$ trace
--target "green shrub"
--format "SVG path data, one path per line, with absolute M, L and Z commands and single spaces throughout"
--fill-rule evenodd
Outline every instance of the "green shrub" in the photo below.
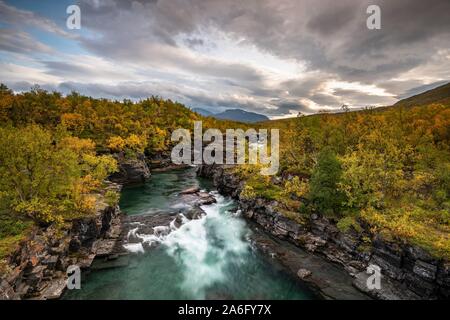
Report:
M 338 229 L 343 232 L 348 232 L 352 226 L 354 230 L 361 233 L 362 229 L 361 227 L 354 217 L 350 216 L 347 216 L 340 219 L 337 224 Z
M 105 200 L 108 205 L 112 207 L 118 204 L 120 199 L 120 194 L 117 192 L 113 190 L 108 190 L 105 194 Z
M 337 215 L 340 211 L 343 203 L 345 199 L 345 195 L 338 188 L 338 184 L 340 181 L 342 173 L 341 165 L 334 152 L 330 148 L 326 147 L 320 152 L 317 164 L 313 172 L 310 183 L 310 189 L 308 197 L 313 207 L 321 213 L 329 216 L 332 215 Z

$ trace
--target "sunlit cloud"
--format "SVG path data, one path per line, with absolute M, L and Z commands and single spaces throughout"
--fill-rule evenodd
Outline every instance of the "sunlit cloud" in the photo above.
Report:
M 136 100 L 152 95 L 158 95 L 182 102 L 191 107 L 198 107 L 213 111 L 222 111 L 228 108 L 237 108 L 261 113 L 273 118 L 280 118 L 317 112 L 321 110 L 338 111 L 344 103 L 354 108 L 389 105 L 408 94 L 414 93 L 450 79 L 450 36 L 449 1 L 441 0 L 427 6 L 423 1 L 392 1 L 376 0 L 383 12 L 383 28 L 374 33 L 365 27 L 365 6 L 374 1 L 289 0 L 209 1 L 196 0 L 180 1 L 83 0 L 79 2 L 82 14 L 82 32 L 74 32 L 61 26 L 67 15 L 64 11 L 40 13 L 25 5 L 19 7 L 11 1 L 0 1 L 0 14 L 2 25 L 0 32 L 1 81 L 16 90 L 26 90 L 27 85 L 39 84 L 44 87 L 65 92 L 76 90 L 84 94 L 115 99 L 130 98 Z

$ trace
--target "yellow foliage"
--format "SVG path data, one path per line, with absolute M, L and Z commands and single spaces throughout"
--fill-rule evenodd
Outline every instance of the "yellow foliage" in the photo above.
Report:
M 110 138 L 109 139 L 107 143 L 108 148 L 110 148 L 112 152 L 119 152 L 123 150 L 125 148 L 126 144 L 125 140 L 122 137 L 118 136 L 114 136 Z
M 61 115 L 61 123 L 69 130 L 77 132 L 82 130 L 84 125 L 84 120 L 82 115 L 77 113 L 65 113 Z
M 139 136 L 135 134 L 131 134 L 131 135 L 127 137 L 125 141 L 126 147 L 133 151 L 142 153 L 144 150 L 147 144 L 147 140 L 145 136 L 144 135 L 140 136 Z
M 109 149 L 113 152 L 130 151 L 135 152 L 142 153 L 147 145 L 147 140 L 145 135 L 141 135 L 131 134 L 125 139 L 119 136 L 114 136 L 108 139 L 107 145 Z
M 298 176 L 294 176 L 292 179 L 285 182 L 284 189 L 283 191 L 284 195 L 289 196 L 292 194 L 296 195 L 298 197 L 304 197 L 309 191 L 309 185 L 306 181 L 300 180 Z
M 93 154 L 95 151 L 95 142 L 94 142 L 90 139 L 83 139 L 76 137 L 68 136 L 70 137 L 65 137 L 61 140 L 60 145 L 64 146 L 64 147 L 69 149 L 79 155 L 86 154 Z
M 77 202 L 75 207 L 77 212 L 88 215 L 95 213 L 96 203 L 96 197 L 92 195 L 83 195 Z
M 257 195 L 252 186 L 247 185 L 246 184 L 240 194 L 240 197 L 244 199 L 254 199 Z

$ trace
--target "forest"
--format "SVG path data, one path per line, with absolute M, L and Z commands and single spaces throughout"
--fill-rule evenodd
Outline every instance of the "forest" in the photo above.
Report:
M 428 98 L 416 105 L 412 102 L 378 109 L 370 107 L 360 111 L 351 111 L 345 106 L 336 114 L 323 112 L 313 115 L 258 123 L 255 128 L 280 128 L 280 169 L 276 176 L 262 176 L 259 165 L 241 165 L 232 169 L 246 182 L 240 197 L 261 197 L 277 201 L 279 212 L 299 223 L 304 223 L 311 214 L 321 214 L 334 221 L 342 231 L 360 232 L 365 228 L 388 237 L 420 245 L 437 257 L 450 259 L 450 104 L 448 100 Z M 4 85 L 0 85 L 0 260 L 8 256 L 19 242 L 36 226 L 63 225 L 70 220 L 94 213 L 96 194 L 103 192 L 104 180 L 119 166 L 113 155 L 120 152 L 130 159 L 142 153 L 148 156 L 171 152 L 171 131 L 179 128 L 192 128 L 194 121 L 203 120 L 203 128 L 216 128 L 224 132 L 228 128 L 248 128 L 246 124 L 203 117 L 179 103 L 153 96 L 140 101 L 96 99 L 73 92 L 67 96 L 35 87 L 28 92 L 14 93 Z M 111 193 L 105 196 L 112 202 L 117 202 L 119 195 Z M 447 96 L 450 86 L 445 85 Z
M 360 232 L 367 226 L 373 232 L 395 240 L 406 241 L 419 245 L 437 257 L 450 258 L 450 104 L 449 99 L 450 83 L 438 88 L 390 107 L 374 108 L 351 112 L 344 105 L 340 113 L 332 114 L 324 112 L 314 115 L 261 123 L 262 127 L 280 128 L 280 174 L 284 179 L 270 178 L 257 175 L 254 169 L 247 166 L 237 168 L 238 173 L 248 180 L 242 196 L 260 196 L 278 201 L 281 212 L 302 224 L 311 213 L 323 214 L 337 223 L 338 228 L 345 232 L 351 228 L 353 232 Z
M 75 218 L 92 214 L 95 210 L 95 199 L 97 194 L 103 192 L 104 181 L 109 175 L 117 170 L 117 160 L 111 155 L 121 153 L 131 159 L 144 152 L 148 156 L 166 152 L 170 154 L 171 132 L 178 128 L 191 128 L 195 120 L 202 120 L 204 127 L 223 129 L 238 126 L 234 123 L 202 117 L 181 104 L 154 96 L 136 103 L 129 100 L 119 101 L 112 101 L 105 99 L 94 99 L 74 92 L 66 96 L 56 92 L 48 92 L 36 86 L 27 92 L 15 94 L 1 83 L 0 93 L 0 261 L 9 255 L 35 226 L 43 227 L 53 224 L 61 226 Z M 118 201 L 118 195 L 110 193 L 105 195 L 109 201 Z

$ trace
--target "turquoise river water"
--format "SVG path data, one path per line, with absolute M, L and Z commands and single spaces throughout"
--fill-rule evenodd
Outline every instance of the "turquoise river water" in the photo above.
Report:
M 213 193 L 217 200 L 216 204 L 201 206 L 206 213 L 202 218 L 189 221 L 167 235 L 157 247 L 146 252 L 140 250 L 130 253 L 130 261 L 127 266 L 93 271 L 82 278 L 81 289 L 67 291 L 63 299 L 310 299 L 314 297 L 309 290 L 298 283 L 270 258 L 256 250 L 250 240 L 251 230 L 243 218 L 237 213 L 235 201 Z M 182 190 L 195 185 L 209 192 L 215 192 L 209 182 L 196 177 L 194 168 L 153 174 L 149 182 L 144 185 L 124 188 L 121 198 L 120 206 L 122 211 L 129 215 L 150 214 L 158 212 L 181 212 L 187 208 L 178 195 Z

